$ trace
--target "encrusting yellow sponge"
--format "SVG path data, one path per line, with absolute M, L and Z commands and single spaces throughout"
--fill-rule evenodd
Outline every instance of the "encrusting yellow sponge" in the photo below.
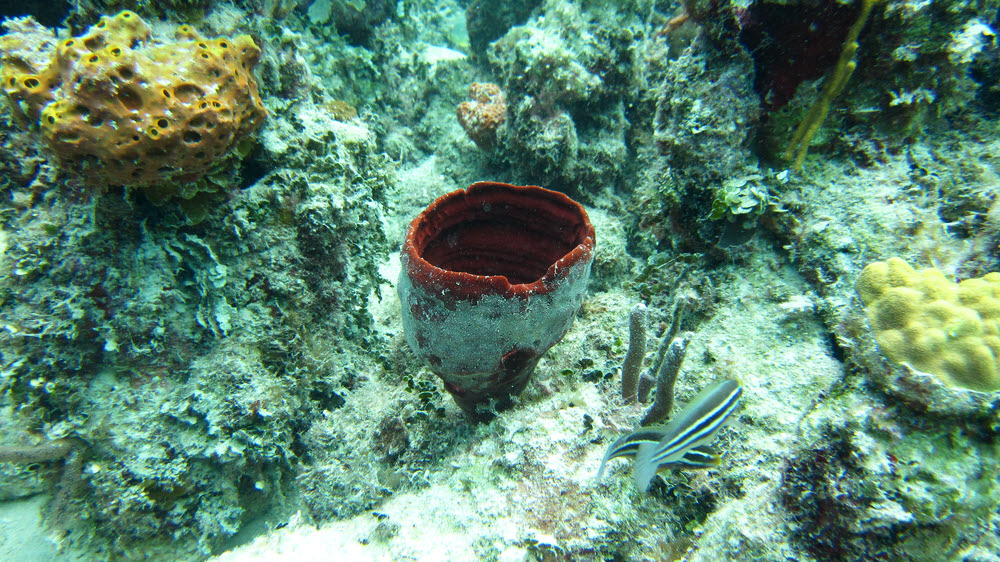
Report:
M 1000 273 L 994 272 L 981 277 L 956 283 L 947 279 L 941 271 L 933 268 L 915 270 L 901 258 L 892 258 L 885 262 L 875 262 L 864 268 L 855 287 L 864 305 L 882 353 L 892 361 L 907 364 L 916 370 L 931 374 L 950 386 L 985 392 L 1000 391 Z
M 0 38 L 0 54 L 3 60 L 0 82 L 16 116 L 24 123 L 39 123 L 43 138 L 65 166 L 95 185 L 113 184 L 146 187 L 173 184 L 177 189 L 146 189 L 153 200 L 176 196 L 186 197 L 182 186 L 206 173 L 213 163 L 232 149 L 237 141 L 258 128 L 267 114 L 261 102 L 252 70 L 261 52 L 250 36 L 208 39 L 186 24 L 178 28 L 172 41 L 155 41 L 147 24 L 133 12 L 127 11 L 104 17 L 81 36 L 60 40 L 51 53 L 27 56 L 24 38 L 13 32 Z

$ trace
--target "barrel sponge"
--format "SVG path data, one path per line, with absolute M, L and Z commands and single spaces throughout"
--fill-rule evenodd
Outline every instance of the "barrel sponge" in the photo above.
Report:
M 147 24 L 133 12 L 125 11 L 103 18 L 82 35 L 58 41 L 42 65 L 18 47 L 25 42 L 13 32 L 0 38 L 0 55 L 3 61 L 0 82 L 17 118 L 28 124 L 38 123 L 44 139 L 66 167 L 94 185 L 113 184 L 156 188 L 147 190 L 155 199 L 184 194 L 180 187 L 204 175 L 219 158 L 229 153 L 238 140 L 259 128 L 266 116 L 252 71 L 261 52 L 249 35 L 208 40 L 188 25 L 178 27 L 172 40 L 156 40 Z M 170 184 L 179 186 L 175 192 L 162 187 Z
M 932 374 L 950 386 L 986 392 L 1000 391 L 1000 273 L 990 273 L 980 278 L 970 279 L 957 283 L 951 281 L 939 270 L 932 268 L 916 271 L 901 258 L 892 258 L 884 262 L 875 262 L 864 268 L 855 287 L 864 305 L 882 353 L 892 361 L 907 364 L 916 370 Z

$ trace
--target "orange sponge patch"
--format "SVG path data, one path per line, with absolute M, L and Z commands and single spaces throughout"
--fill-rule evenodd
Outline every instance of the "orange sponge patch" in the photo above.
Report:
M 27 60 L 19 61 L 16 55 L 5 53 L 0 83 L 19 117 L 38 122 L 45 140 L 65 166 L 93 184 L 113 184 L 143 187 L 173 182 L 189 182 L 203 175 L 218 158 L 228 153 L 236 141 L 259 128 L 267 113 L 261 102 L 252 70 L 261 52 L 249 35 L 208 40 L 188 25 L 179 27 L 172 41 L 155 42 L 146 23 L 133 12 L 124 11 L 112 17 L 106 16 L 81 36 L 60 41 L 46 67 L 38 70 Z M 7 50 L 6 37 L 0 39 L 0 53 Z

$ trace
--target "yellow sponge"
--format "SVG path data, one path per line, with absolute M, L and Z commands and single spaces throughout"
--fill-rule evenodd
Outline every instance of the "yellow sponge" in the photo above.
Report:
M 92 184 L 114 184 L 147 187 L 172 183 L 183 185 L 203 175 L 217 159 L 230 151 L 237 140 L 259 127 L 267 113 L 261 102 L 252 70 L 261 52 L 249 35 L 208 40 L 188 25 L 179 27 L 172 41 L 154 41 L 147 24 L 133 12 L 124 11 L 114 16 L 105 16 L 81 36 L 59 41 L 45 66 L 19 53 L 23 42 L 15 33 L 0 37 L 0 54 L 3 58 L 0 85 L 21 121 L 40 123 L 42 136 L 64 164 Z M 164 198 L 176 194 L 162 189 L 150 189 L 146 192 Z
M 915 270 L 902 259 L 892 258 L 887 261 L 871 263 L 862 272 L 855 287 L 864 305 L 882 353 L 893 361 L 907 364 L 917 370 L 934 375 L 948 385 L 986 392 L 1000 391 L 1000 273 L 990 273 L 980 278 L 955 283 L 949 280 L 938 269 Z

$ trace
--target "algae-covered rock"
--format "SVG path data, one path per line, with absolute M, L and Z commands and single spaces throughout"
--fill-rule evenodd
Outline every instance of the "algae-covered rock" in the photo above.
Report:
M 53 190 L 45 200 L 20 210 L 26 227 L 5 233 L 6 248 L 0 278 L 6 328 L 0 336 L 0 352 L 5 360 L 4 401 L 17 408 L 19 422 L 43 429 L 46 439 L 79 438 L 86 460 L 81 493 L 68 510 L 74 545 L 130 556 L 155 556 L 169 537 L 172 557 L 195 558 L 213 550 L 256 517 L 288 509 L 298 464 L 308 455 L 300 436 L 321 411 L 336 411 L 371 366 L 357 350 L 377 345 L 367 304 L 381 279 L 376 268 L 388 253 L 381 216 L 385 208 L 391 167 L 377 151 L 370 130 L 362 123 L 323 122 L 323 141 L 294 150 L 298 158 L 272 151 L 281 168 L 212 208 L 198 225 L 190 225 L 177 211 L 140 202 L 130 206 L 119 191 L 81 204 Z
M 631 28 L 635 15 L 606 5 L 603 17 L 620 23 L 607 28 L 585 17 L 576 3 L 546 3 L 539 16 L 512 28 L 490 46 L 488 57 L 503 78 L 501 86 L 508 98 L 508 118 L 505 131 L 498 140 L 498 158 L 523 174 L 523 182 L 571 192 L 593 192 L 620 181 L 627 159 L 626 134 L 629 126 L 624 107 L 637 93 L 632 87 L 635 83 L 632 46 L 637 39 Z M 576 41 L 581 36 L 590 37 L 588 41 Z
M 523 24 L 534 9 L 541 4 L 541 0 L 502 1 L 494 0 L 473 0 L 466 10 L 466 26 L 468 30 L 470 50 L 478 56 L 485 57 L 487 53 L 487 47 L 493 41 L 501 37 L 513 26 Z

